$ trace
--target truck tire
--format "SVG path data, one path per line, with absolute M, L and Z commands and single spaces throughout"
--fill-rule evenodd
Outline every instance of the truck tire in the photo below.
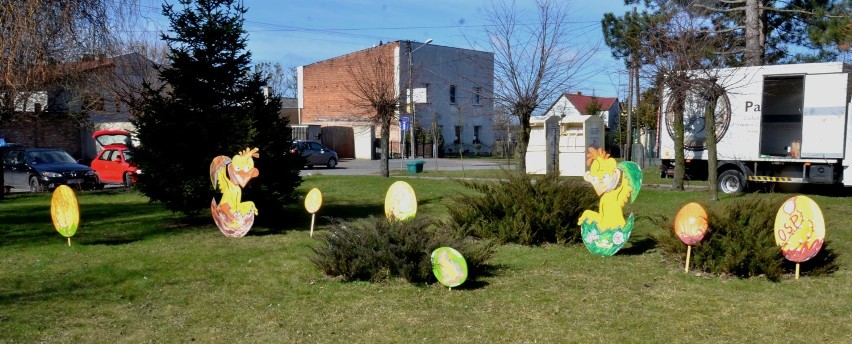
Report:
M 733 194 L 743 192 L 745 183 L 745 179 L 742 173 L 736 170 L 724 170 L 718 177 L 718 187 L 720 191 L 726 194 Z

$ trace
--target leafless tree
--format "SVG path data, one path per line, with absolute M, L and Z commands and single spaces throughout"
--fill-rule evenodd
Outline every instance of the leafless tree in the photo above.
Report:
M 53 1 L 35 0 L 0 0 L 0 79 L 0 120 L 10 120 L 17 114 L 25 114 L 27 111 L 15 111 L 32 107 L 29 102 L 33 91 L 40 90 L 61 83 L 68 74 L 76 71 L 77 66 L 67 64 L 83 57 L 110 54 L 118 47 L 122 38 L 121 34 L 129 31 L 122 27 L 138 7 L 135 0 L 80 0 L 76 1 L 60 0 Z
M 0 123 L 15 120 L 17 116 L 34 116 L 47 107 L 46 90 L 59 86 L 68 81 L 68 75 L 76 71 L 79 66 L 67 63 L 78 60 L 85 55 L 110 53 L 116 47 L 122 33 L 129 32 L 118 28 L 132 18 L 138 7 L 136 0 L 51 0 L 0 0 Z M 4 189 L 0 186 L 0 198 Z
M 355 107 L 360 109 L 373 121 L 380 125 L 381 145 L 381 151 L 380 174 L 385 177 L 389 177 L 389 155 L 390 127 L 399 107 L 400 95 L 395 76 L 394 45 L 384 45 L 345 56 L 349 80 L 344 83 L 351 97 L 352 103 Z
M 297 95 L 297 82 L 296 67 L 285 67 L 276 62 L 261 62 L 255 65 L 256 70 L 270 76 L 267 86 L 271 87 L 279 95 L 286 98 L 295 98 Z
M 485 5 L 486 18 L 490 22 L 486 29 L 488 39 L 495 56 L 495 106 L 504 106 L 510 109 L 513 116 L 517 116 L 520 124 L 516 154 L 518 158 L 517 170 L 521 173 L 525 173 L 526 169 L 525 155 L 530 137 L 530 118 L 535 112 L 567 90 L 590 76 L 587 64 L 592 56 L 598 49 L 599 45 L 580 47 L 572 46 L 569 39 L 576 34 L 569 25 L 569 8 L 564 2 L 553 0 L 535 0 L 535 16 L 529 17 L 510 0 L 494 0 Z
M 643 40 L 649 45 L 647 60 L 652 63 L 646 66 L 646 71 L 655 77 L 661 78 L 668 92 L 665 96 L 667 106 L 661 110 L 672 131 L 675 157 L 675 170 L 673 189 L 684 190 L 685 160 L 685 148 L 706 147 L 708 154 L 708 180 L 712 200 L 718 199 L 716 180 L 716 104 L 725 91 L 717 83 L 718 77 L 714 68 L 720 66 L 725 44 L 723 37 L 719 36 L 717 28 L 709 27 L 704 13 L 690 2 L 659 0 L 658 4 L 662 10 L 657 14 Z M 704 137 L 701 142 L 686 142 L 684 113 L 689 111 L 694 112 L 704 120 Z

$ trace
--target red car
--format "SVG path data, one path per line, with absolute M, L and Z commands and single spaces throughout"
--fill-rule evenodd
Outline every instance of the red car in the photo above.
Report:
M 101 130 L 94 132 L 92 136 L 103 148 L 91 163 L 91 167 L 98 175 L 102 183 L 117 183 L 122 184 L 126 187 L 130 187 L 136 181 L 136 177 L 141 171 L 131 163 L 132 151 L 131 136 L 129 132 L 122 130 L 108 129 L 110 130 Z

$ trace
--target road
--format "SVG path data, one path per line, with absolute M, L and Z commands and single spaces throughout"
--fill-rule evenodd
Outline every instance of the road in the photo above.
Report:
M 506 168 L 506 161 L 490 159 L 438 159 L 429 158 L 425 159 L 390 159 L 388 168 L 392 171 L 398 170 L 407 171 L 407 163 L 417 160 L 424 160 L 424 164 L 423 171 L 430 171 L 441 170 L 443 171 L 456 170 L 493 169 Z M 342 159 L 334 169 L 329 169 L 321 167 L 316 167 L 309 169 L 303 169 L 300 174 L 301 176 L 316 175 L 379 175 L 380 160 L 350 159 Z M 514 164 L 509 166 L 514 169 Z

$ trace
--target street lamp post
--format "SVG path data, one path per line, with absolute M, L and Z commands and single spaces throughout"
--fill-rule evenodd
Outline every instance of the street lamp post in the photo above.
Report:
M 408 83 L 408 103 L 410 107 L 411 119 L 410 127 L 411 143 L 411 158 L 414 159 L 416 154 L 416 137 L 414 133 L 416 120 L 416 114 L 412 82 L 413 84 L 413 61 L 412 57 L 413 53 L 428 44 L 432 42 L 432 38 L 426 40 L 423 44 L 412 50 L 412 41 L 409 40 L 407 46 L 408 50 L 408 70 L 409 74 Z

